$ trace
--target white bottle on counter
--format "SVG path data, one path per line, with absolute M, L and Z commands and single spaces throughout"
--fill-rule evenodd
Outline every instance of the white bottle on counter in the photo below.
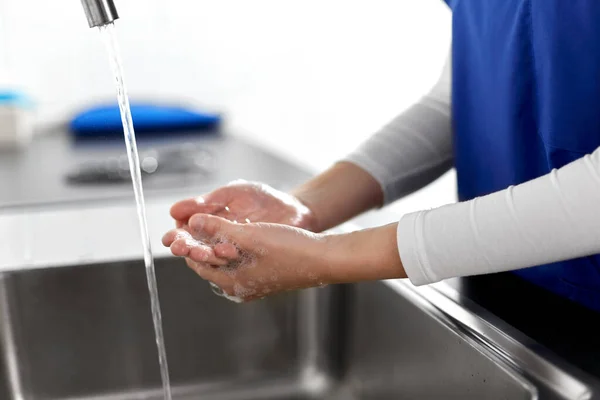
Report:
M 15 90 L 0 90 L 0 148 L 4 148 L 15 149 L 24 147 L 31 141 L 33 134 L 33 120 L 32 105 L 27 96 L 20 92 Z

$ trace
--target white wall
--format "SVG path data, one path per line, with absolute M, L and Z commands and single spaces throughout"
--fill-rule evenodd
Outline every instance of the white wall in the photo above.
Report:
M 130 95 L 134 98 L 181 99 L 225 111 L 233 124 L 258 141 L 314 168 L 323 168 L 355 146 L 391 117 L 405 108 L 431 86 L 439 73 L 450 43 L 450 14 L 440 0 L 115 0 L 121 15 L 118 28 Z M 39 103 L 39 121 L 44 123 L 64 120 L 78 109 L 99 99 L 112 99 L 114 91 L 104 50 L 97 31 L 88 29 L 78 0 L 0 0 L 0 51 L 4 65 L 3 82 L 9 76 L 27 87 Z

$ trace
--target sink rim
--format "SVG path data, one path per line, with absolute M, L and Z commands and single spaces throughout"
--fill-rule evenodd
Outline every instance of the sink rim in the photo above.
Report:
M 443 309 L 437 306 L 445 301 L 452 302 L 452 300 L 445 298 L 437 298 L 422 293 L 414 286 L 406 280 L 395 279 L 382 281 L 382 283 L 389 287 L 397 294 L 413 304 L 423 312 L 427 314 L 471 346 L 474 350 L 479 352 L 482 356 L 488 358 L 499 368 L 531 395 L 531 399 L 538 399 L 539 395 L 537 386 L 519 370 L 515 368 L 498 355 L 498 350 L 487 346 L 478 338 L 470 334 L 469 330 L 461 328 L 454 318 Z
M 442 282 L 426 286 L 416 287 L 405 280 L 386 280 L 385 284 L 406 297 L 421 301 L 422 309 L 441 318 L 443 323 L 462 337 L 476 343 L 481 348 L 487 349 L 487 354 L 491 353 L 494 360 L 498 360 L 511 371 L 526 382 L 531 382 L 536 389 L 542 388 L 566 399 L 594 399 L 599 398 L 600 383 L 593 377 L 573 366 L 513 327 L 496 317 L 487 310 L 464 297 L 448 284 Z

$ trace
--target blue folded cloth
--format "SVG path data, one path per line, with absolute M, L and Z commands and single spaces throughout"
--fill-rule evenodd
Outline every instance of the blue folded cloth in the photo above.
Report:
M 136 134 L 181 131 L 193 131 L 204 132 L 216 129 L 220 124 L 222 116 L 212 113 L 203 113 L 176 106 L 164 106 L 149 104 L 138 103 L 130 105 Z M 119 106 L 115 105 L 94 107 L 77 114 L 70 123 L 70 130 L 75 136 L 84 137 L 103 136 L 115 134 L 122 134 L 123 131 Z

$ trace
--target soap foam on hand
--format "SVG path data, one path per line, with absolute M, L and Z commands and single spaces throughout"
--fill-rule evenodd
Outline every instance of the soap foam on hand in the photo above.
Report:
M 256 294 L 256 290 L 252 288 L 247 288 L 238 283 L 234 283 L 233 289 L 234 295 L 230 295 L 224 292 L 220 287 L 209 281 L 213 293 L 236 303 L 242 303 L 244 302 L 243 298 Z M 241 251 L 238 247 L 238 259 L 231 262 L 227 265 L 219 267 L 220 270 L 233 277 L 237 273 L 240 268 L 246 268 L 254 266 L 255 260 L 253 256 Z M 214 245 L 228 242 L 225 238 L 220 238 L 211 242 L 210 245 L 214 246 Z
M 226 293 L 219 287 L 215 284 L 211 282 L 210 283 L 213 293 L 219 296 L 236 303 L 243 303 L 243 299 L 239 297 L 229 295 Z

